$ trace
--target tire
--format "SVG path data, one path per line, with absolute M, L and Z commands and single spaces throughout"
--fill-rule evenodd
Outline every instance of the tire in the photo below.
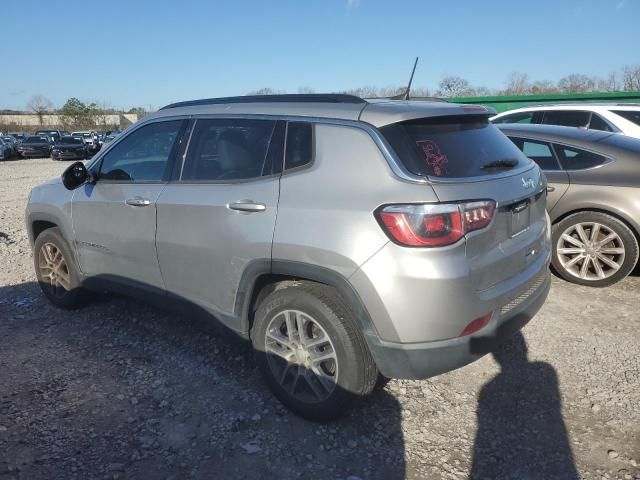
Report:
M 71 249 L 58 228 L 54 227 L 43 231 L 36 239 L 34 245 L 34 265 L 38 282 L 44 294 L 51 303 L 63 309 L 73 309 L 81 305 L 84 298 L 85 292 L 81 285 L 80 276 Z M 53 265 L 58 265 L 54 269 Z
M 259 306 L 251 332 L 251 339 L 259 367 L 267 384 L 279 400 L 288 408 L 302 417 L 314 421 L 325 422 L 341 416 L 354 401 L 371 393 L 378 379 L 378 371 L 354 316 L 336 290 L 328 286 L 311 282 L 287 282 L 268 295 Z M 316 345 L 308 348 L 306 357 L 303 349 L 286 346 L 301 344 L 298 325 L 302 325 L 304 344 L 315 339 Z M 292 321 L 292 335 L 286 327 L 287 314 Z M 330 357 L 334 358 L 320 362 L 312 360 Z M 267 329 L 270 333 L 267 346 Z M 323 372 L 319 377 L 317 371 Z M 290 360 L 284 359 L 285 354 Z
M 552 265 L 557 274 L 567 281 L 585 286 L 600 287 L 609 286 L 623 279 L 632 271 L 637 262 L 639 253 L 638 242 L 633 232 L 625 223 L 610 215 L 599 212 L 586 211 L 570 215 L 552 227 Z M 584 237 L 583 239 L 580 234 L 581 229 Z M 597 239 L 592 238 L 595 232 Z M 602 244 L 608 237 L 610 240 Z

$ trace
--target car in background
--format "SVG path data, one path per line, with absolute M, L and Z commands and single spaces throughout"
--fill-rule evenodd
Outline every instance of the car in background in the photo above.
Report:
M 90 158 L 90 153 L 88 148 L 82 137 L 63 136 L 51 150 L 51 158 L 54 160 L 81 160 Z
M 76 132 L 71 132 L 71 136 L 76 137 L 82 137 L 84 140 L 89 150 L 92 154 L 96 153 L 100 148 L 98 141 L 97 135 L 95 131 L 74 131 Z
M 6 144 L 10 147 L 12 156 L 17 156 L 18 153 L 17 148 L 18 143 L 14 136 L 8 135 L 4 135 L 1 137 L 5 144 Z
M 566 126 L 620 133 L 633 137 L 640 138 L 640 104 L 581 104 L 542 105 L 520 108 L 501 113 L 491 118 L 492 122 L 496 124 L 510 123 L 527 124 L 542 124 Z
M 18 144 L 23 142 L 21 141 L 28 137 L 32 135 L 26 132 L 9 132 L 9 135 L 14 137 L 16 140 Z
M 119 136 L 121 132 L 111 132 L 105 136 L 103 143 L 104 144 L 110 143 L 112 141 Z
M 547 206 L 552 223 L 552 266 L 561 277 L 571 282 L 594 287 L 605 287 L 625 278 L 634 268 L 638 262 L 640 231 L 640 140 L 615 133 L 547 125 L 500 124 L 499 128 L 524 154 L 536 162 L 544 172 L 548 181 Z
M 53 142 L 53 143 L 57 143 L 60 139 L 62 135 L 60 131 L 59 130 L 49 129 L 50 130 L 44 129 L 40 129 L 42 130 L 37 130 L 35 133 L 36 136 L 45 135 L 51 138 Z
M 44 136 L 29 136 L 24 139 L 22 143 L 18 145 L 18 154 L 24 158 L 33 157 L 49 157 L 51 152 L 52 144 L 48 137 Z
M 0 159 L 5 160 L 9 159 L 13 156 L 11 147 L 4 139 L 0 137 Z

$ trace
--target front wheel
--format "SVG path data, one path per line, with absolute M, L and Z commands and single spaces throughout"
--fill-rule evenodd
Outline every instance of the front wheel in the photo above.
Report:
M 50 302 L 59 307 L 67 309 L 75 308 L 81 304 L 84 292 L 81 286 L 80 277 L 71 250 L 57 227 L 45 230 L 36 239 L 34 245 L 34 261 L 37 280 L 43 292 Z
M 305 418 L 316 421 L 327 421 L 342 415 L 355 400 L 371 393 L 377 381 L 378 371 L 354 316 L 337 292 L 331 287 L 310 282 L 296 282 L 275 290 L 259 306 L 251 333 L 252 341 L 258 363 L 267 384 L 279 400 L 292 411 Z
M 633 269 L 638 259 L 638 243 L 633 233 L 626 224 L 616 218 L 602 212 L 580 212 L 566 217 L 552 228 L 553 246 L 552 264 L 557 273 L 564 279 L 577 284 L 596 287 L 605 287 L 613 284 L 626 277 Z

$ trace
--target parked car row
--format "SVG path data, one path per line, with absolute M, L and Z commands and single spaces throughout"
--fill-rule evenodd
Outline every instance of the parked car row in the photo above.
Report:
M 103 144 L 111 141 L 119 135 L 121 131 L 103 131 L 97 132 L 92 130 L 72 132 L 54 129 L 41 129 L 32 134 L 25 132 L 11 132 L 4 135 L 0 134 L 0 159 L 44 157 L 51 156 L 53 160 L 72 159 L 85 159 L 90 158 L 99 151 Z
M 547 207 L 552 223 L 552 267 L 562 278 L 575 283 L 597 287 L 608 286 L 626 277 L 638 265 L 640 232 L 640 106 L 627 104 L 617 105 L 581 105 L 549 105 L 530 107 L 504 112 L 491 118 L 504 134 L 528 157 L 538 164 L 548 179 Z

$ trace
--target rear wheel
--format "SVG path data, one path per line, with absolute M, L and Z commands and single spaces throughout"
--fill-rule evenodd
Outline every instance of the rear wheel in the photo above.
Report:
M 37 280 L 43 292 L 50 302 L 59 307 L 68 309 L 80 306 L 84 292 L 81 286 L 79 273 L 70 249 L 57 226 L 46 230 L 37 237 L 34 246 L 34 261 Z
M 632 271 L 638 259 L 638 243 L 633 233 L 626 224 L 614 217 L 600 212 L 579 212 L 564 219 L 553 227 L 553 250 L 552 263 L 554 268 L 560 276 L 571 282 L 594 287 L 605 287 L 611 285 L 624 278 Z
M 338 293 L 329 286 L 307 282 L 296 282 L 274 291 L 261 304 L 256 314 L 251 336 L 257 360 L 267 384 L 282 403 L 300 416 L 315 421 L 327 421 L 341 416 L 353 401 L 370 393 L 376 384 L 378 372 L 355 318 Z

